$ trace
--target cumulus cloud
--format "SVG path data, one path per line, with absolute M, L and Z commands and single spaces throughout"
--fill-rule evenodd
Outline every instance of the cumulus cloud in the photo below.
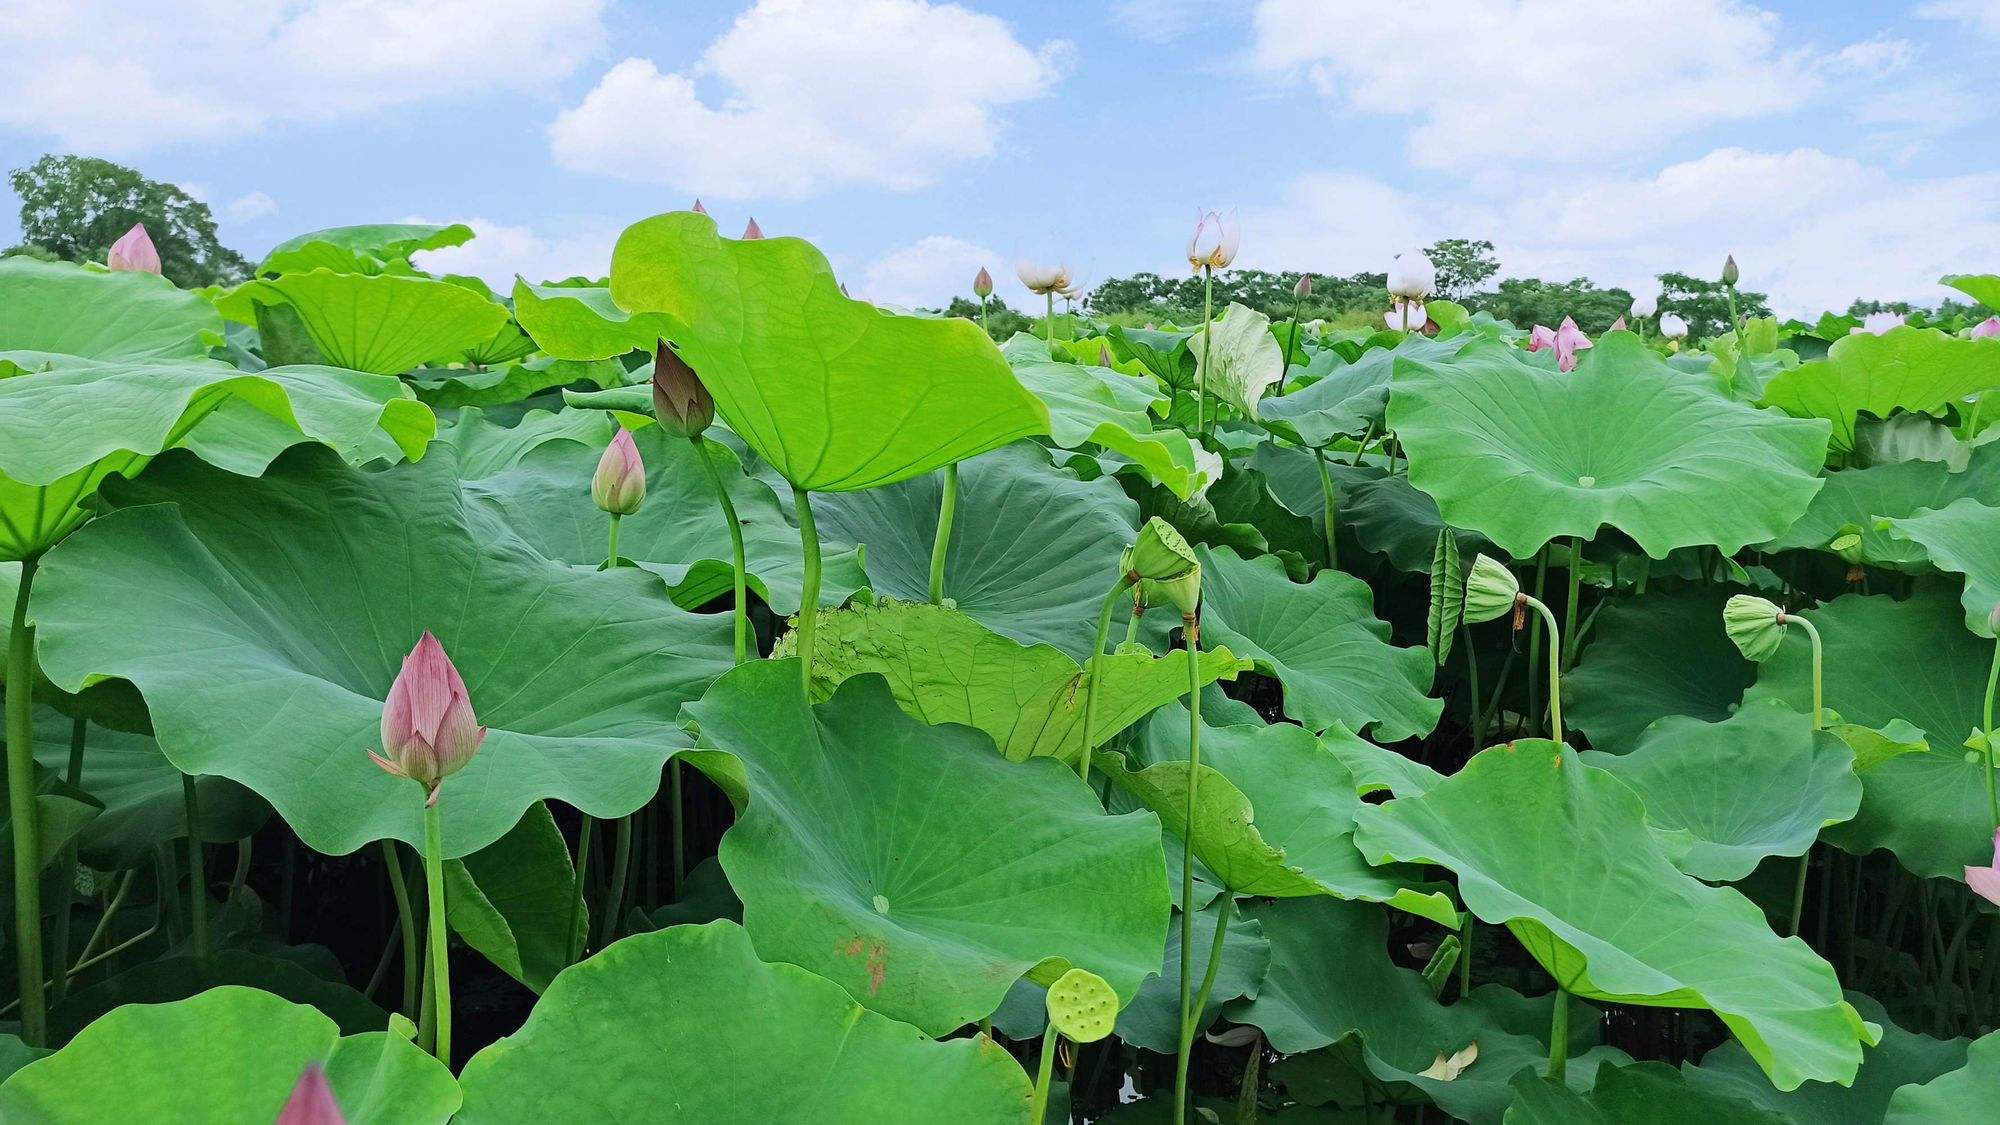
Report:
M 610 226 L 589 227 L 561 235 L 546 235 L 526 226 L 504 224 L 477 216 L 442 219 L 410 217 L 401 221 L 416 223 L 463 223 L 474 229 L 475 237 L 464 245 L 415 254 L 412 260 L 419 268 L 435 273 L 456 273 L 480 277 L 502 294 L 511 291 L 516 274 L 532 282 L 559 279 L 575 275 L 594 278 L 606 275 L 619 230 Z
M 121 155 L 175 143 L 224 139 L 280 121 L 322 121 L 358 113 L 548 80 L 568 74 L 603 45 L 605 0 L 304 0 L 287 4 L 159 3 L 148 0 L 0 0 L 0 56 L 32 62 L 32 80 L 11 82 L 0 107 L 0 127 L 53 137 L 67 148 Z
M 958 237 L 933 235 L 887 252 L 866 265 L 853 295 L 879 303 L 908 308 L 945 306 L 955 296 L 972 297 L 972 282 L 980 269 L 986 268 L 995 281 L 994 297 L 1018 309 L 1030 308 L 1030 293 L 1018 283 L 1011 261 L 984 246 Z M 1039 308 L 1040 297 L 1032 299 Z
M 225 221 L 232 223 L 246 223 L 277 214 L 280 209 L 276 201 L 263 191 L 251 191 L 228 201 L 219 208 L 218 216 Z
M 614 65 L 580 103 L 562 113 L 548 130 L 554 158 L 564 168 L 671 186 L 685 193 L 728 198 L 804 198 L 831 187 L 857 184 L 905 191 L 923 187 L 954 162 L 991 156 L 1002 128 L 1001 108 L 1046 95 L 1058 81 L 1069 44 L 1056 40 L 1031 49 L 1000 19 L 959 6 L 915 0 L 759 0 L 684 72 L 664 73 L 649 59 L 630 57 Z M 720 96 L 703 96 L 710 84 Z

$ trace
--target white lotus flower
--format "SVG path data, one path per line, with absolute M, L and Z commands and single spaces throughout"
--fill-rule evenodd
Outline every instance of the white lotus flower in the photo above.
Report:
M 1851 329 L 1850 334 L 1884 335 L 1896 328 L 1905 325 L 1905 316 L 1891 311 L 1883 311 L 1868 314 L 1864 319 L 1862 324 Z
M 1427 310 L 1422 302 L 1411 300 L 1397 300 L 1391 310 L 1384 314 L 1384 320 L 1389 329 L 1409 332 L 1422 330 L 1428 321 Z
M 1642 318 L 1649 318 L 1657 314 L 1659 299 L 1657 294 L 1643 294 L 1633 299 L 1630 309 L 1631 315 Z
M 1070 268 L 1065 264 L 1044 265 L 1021 259 L 1016 265 L 1017 275 L 1024 286 L 1037 295 L 1046 295 L 1070 288 L 1072 284 Z
M 1659 318 L 1659 330 L 1662 336 L 1671 339 L 1678 339 L 1685 338 L 1689 331 L 1689 326 L 1686 320 L 1674 313 L 1666 313 Z
M 1387 290 L 1392 296 L 1416 302 L 1431 294 L 1436 285 L 1436 266 L 1421 249 L 1414 249 L 1395 256 L 1387 273 Z
M 1200 214 L 1188 245 L 1187 254 L 1191 267 L 1198 272 L 1204 269 L 1217 270 L 1227 268 L 1236 256 L 1240 239 L 1240 225 L 1233 211 L 1226 217 L 1215 210 Z

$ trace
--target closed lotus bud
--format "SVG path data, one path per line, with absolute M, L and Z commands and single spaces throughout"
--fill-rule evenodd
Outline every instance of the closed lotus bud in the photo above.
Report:
M 158 275 L 162 273 L 162 261 L 143 223 L 137 223 L 108 249 L 106 264 L 111 271 L 145 272 Z
M 1174 527 L 1158 516 L 1149 518 L 1133 544 L 1122 553 L 1120 565 L 1122 573 L 1140 580 L 1160 581 L 1179 578 L 1199 566 L 1194 550 Z M 1149 597 L 1148 604 L 1157 604 Z
M 1723 612 L 1725 631 L 1746 658 L 1759 663 L 1768 660 L 1777 652 L 1784 637 L 1786 614 L 1781 607 L 1765 598 L 1739 593 L 1727 600 Z
M 1738 283 L 1740 276 L 1740 271 L 1732 255 L 1728 255 L 1721 273 L 1721 283 L 1728 287 L 1733 287 Z
M 1098 366 L 1109 368 L 1114 367 L 1114 358 L 1110 350 L 1107 345 L 1100 344 L 1098 359 Z
M 1196 226 L 1188 244 L 1187 253 L 1191 266 L 1198 272 L 1204 269 L 1216 270 L 1228 267 L 1236 256 L 1240 239 L 1240 226 L 1234 212 L 1226 217 L 1215 211 L 1209 211 L 1199 216 Z
M 1300 276 L 1293 289 L 1295 298 L 1302 300 L 1310 297 L 1313 287 L 1313 274 L 1305 273 Z
M 487 728 L 478 725 L 463 679 L 435 636 L 427 630 L 403 663 L 385 701 L 381 722 L 382 753 L 368 753 L 376 764 L 393 775 L 416 781 L 426 788 L 429 803 L 435 803 L 441 780 L 467 766 L 487 735 Z
M 1412 301 L 1418 301 L 1431 294 L 1436 285 L 1436 270 L 1434 264 L 1421 249 L 1412 249 L 1396 256 L 1392 262 L 1387 274 L 1387 288 L 1390 295 Z
M 1969 333 L 1971 339 L 2000 337 L 2000 315 L 1988 318 L 1972 328 Z
M 753 216 L 747 224 L 741 240 L 758 240 L 765 237 Z
M 1483 554 L 1476 557 L 1467 577 L 1464 602 L 1463 621 L 1474 624 L 1495 620 L 1514 610 L 1521 592 L 1518 580 L 1508 567 Z
M 1625 316 L 1620 316 L 1614 321 L 1609 330 L 1612 331 L 1624 331 L 1629 330 Z
M 975 278 L 972 287 L 975 295 L 983 300 L 989 297 L 993 290 L 993 280 L 987 269 L 982 266 Z
M 1630 309 L 1631 315 L 1642 318 L 1650 318 L 1658 312 L 1659 298 L 1657 294 L 1643 294 L 1633 299 Z
M 1906 322 L 1904 315 L 1889 311 L 1882 311 L 1868 314 L 1864 319 L 1862 324 L 1850 329 L 1850 335 L 1859 334 L 1885 335 L 1896 328 L 1904 326 Z
M 311 1063 L 302 1073 L 273 1125 L 346 1125 L 346 1120 L 335 1099 L 325 1071 L 319 1063 Z
M 1681 339 L 1687 337 L 1689 330 L 1689 325 L 1685 319 L 1674 313 L 1666 313 L 1659 318 L 1659 330 L 1664 337 L 1671 339 Z
M 592 480 L 591 491 L 593 501 L 602 511 L 619 516 L 630 515 L 638 511 L 644 500 L 646 487 L 645 467 L 630 432 L 621 428 L 604 451 Z
M 701 200 L 698 197 L 694 202 L 691 210 L 695 213 L 707 215 L 708 213 Z
M 716 408 L 713 397 L 691 367 L 665 341 L 657 344 L 652 385 L 652 394 L 656 418 L 660 425 L 690 438 L 699 438 L 713 422 Z

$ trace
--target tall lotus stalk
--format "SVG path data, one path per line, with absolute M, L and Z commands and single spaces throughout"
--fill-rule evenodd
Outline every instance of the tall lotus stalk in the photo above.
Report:
M 1180 1032 L 1177 1057 L 1175 1114 L 1177 1123 L 1185 1122 L 1188 1093 L 1188 1072 L 1197 1013 L 1193 1010 L 1192 951 L 1193 938 L 1192 915 L 1194 868 L 1193 844 L 1200 763 L 1201 703 L 1200 650 L 1200 607 L 1202 571 L 1197 560 L 1180 576 L 1151 583 L 1182 614 L 1189 680 L 1189 760 L 1186 784 L 1183 841 L 1183 863 L 1180 974 L 1179 978 Z
M 1045 297 L 1044 342 L 1053 351 L 1053 333 L 1054 299 L 1058 293 L 1071 289 L 1073 282 L 1070 266 L 1063 263 L 1048 265 L 1022 260 L 1016 264 L 1017 277 L 1030 292 Z
M 27 621 L 30 592 L 39 561 L 35 555 L 21 560 L 18 587 L 10 624 L 7 663 L 6 721 L 8 790 L 13 842 L 16 954 L 20 990 L 22 1039 L 31 1047 L 47 1046 L 46 1000 L 44 995 L 38 827 L 36 816 L 31 700 L 35 669 L 33 630 Z
M 609 516 L 608 551 L 604 569 L 614 569 L 622 565 L 617 545 L 622 518 L 637 512 L 643 503 L 646 490 L 646 469 L 629 430 L 620 429 L 604 452 L 593 478 L 591 491 L 593 502 Z M 615 932 L 631 845 L 630 813 L 618 820 L 613 877 L 609 887 L 603 938 L 607 943 Z M 578 930 L 590 842 L 594 833 L 594 819 L 587 813 L 582 814 L 576 875 L 569 920 L 570 962 L 576 960 L 585 944 Z M 697 450 L 697 455 L 706 461 L 705 451 Z
M 1197 433 L 1208 434 L 1212 420 L 1206 416 L 1205 376 L 1210 369 L 1213 317 L 1213 278 L 1215 270 L 1227 268 L 1236 256 L 1240 240 L 1240 226 L 1234 213 L 1226 217 L 1214 210 L 1200 214 L 1186 249 L 1191 268 L 1202 277 L 1204 297 L 1203 332 L 1203 350 L 1195 387 Z
M 1820 635 L 1812 622 L 1761 597 L 1738 594 L 1727 600 L 1723 611 L 1724 627 L 1730 639 L 1747 659 L 1762 664 L 1777 653 L 1788 625 L 1797 624 L 1806 632 L 1811 644 L 1812 684 L 1812 730 L 1821 731 L 1824 722 L 1823 647 Z M 1800 858 L 1787 934 L 1796 935 L 1799 929 L 1811 852 L 1810 847 Z M 1992 682 L 1990 676 L 1986 712 L 1986 730 L 1991 730 Z M 2000 649 L 1996 649 L 1995 673 L 2000 673 Z M 1988 774 L 1989 801 L 1993 793 L 1990 768 Z
M 1101 604 L 1093 648 L 1085 672 L 1084 736 L 1078 772 L 1088 783 L 1095 740 L 1095 724 L 1100 675 L 1099 661 L 1108 642 L 1111 617 L 1125 591 L 1140 590 L 1128 632 L 1134 629 L 1143 610 L 1145 591 L 1154 584 L 1182 580 L 1199 566 L 1192 549 L 1177 530 L 1158 516 L 1149 518 L 1134 543 L 1121 553 L 1119 578 Z
M 1561 630 L 1553 611 L 1541 600 L 1521 590 L 1518 579 L 1507 567 L 1485 555 L 1476 558 L 1467 578 L 1463 620 L 1471 624 L 1483 623 L 1513 613 L 1515 630 L 1523 628 L 1525 611 L 1533 608 L 1549 632 L 1547 672 L 1552 738 L 1559 743 L 1564 741 L 1561 706 L 1560 679 Z
M 1283 362 L 1279 378 L 1274 390 L 1274 394 L 1282 394 L 1299 333 L 1299 321 L 1305 302 L 1311 295 L 1314 280 L 1312 273 L 1302 273 L 1293 288 L 1294 304 L 1285 343 Z
M 821 551 L 808 490 L 794 486 L 795 505 L 800 525 L 803 559 L 803 575 L 801 604 L 796 627 L 796 646 L 801 664 L 801 682 L 802 694 L 809 704 L 811 695 L 816 620 L 818 612 L 822 572 Z
M 419 783 L 425 791 L 425 865 L 429 913 L 429 961 L 435 1007 L 435 1054 L 449 1067 L 451 1055 L 451 1003 L 443 878 L 443 855 L 438 800 L 443 780 L 469 765 L 488 732 L 477 720 L 461 675 L 435 636 L 427 630 L 403 663 L 385 702 L 381 722 L 382 753 L 369 752 L 369 757 L 387 773 Z
M 181 778 L 189 875 L 191 942 L 193 954 L 196 958 L 205 957 L 209 950 L 205 880 L 206 863 L 199 831 L 199 808 L 198 795 L 193 775 L 182 773 Z
M 944 583 L 948 550 L 952 534 L 959 491 L 959 466 L 956 461 L 944 467 L 941 500 L 930 565 L 928 594 L 930 602 L 935 605 L 942 605 L 944 596 Z

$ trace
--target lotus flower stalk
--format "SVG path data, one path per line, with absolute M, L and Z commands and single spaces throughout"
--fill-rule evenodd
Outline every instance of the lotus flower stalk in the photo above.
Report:
M 41 921 L 40 872 L 31 699 L 36 667 L 32 627 L 26 622 L 30 593 L 39 560 L 32 554 L 21 561 L 17 591 L 8 638 L 6 713 L 8 793 L 13 847 L 16 946 L 21 1012 L 21 1037 L 29 1047 L 48 1046 Z
M 1518 579 L 1502 564 L 1483 554 L 1476 557 L 1467 577 L 1463 620 L 1474 625 L 1513 613 L 1515 630 L 1523 626 L 1523 616 L 1528 609 L 1534 609 L 1550 634 L 1547 673 L 1553 741 L 1564 742 L 1561 710 L 1560 677 L 1561 630 L 1552 610 L 1538 598 L 1521 590 Z
M 731 539 L 735 660 L 739 665 L 748 659 L 750 633 L 747 612 L 747 578 L 742 528 L 727 488 L 703 437 L 715 418 L 715 401 L 697 373 L 665 340 L 657 342 L 651 390 L 656 417 L 663 429 L 681 433 L 694 443 L 697 457 L 709 479 Z
M 1742 654 L 1754 662 L 1761 663 L 1776 655 L 1787 627 L 1796 623 L 1807 635 L 1811 646 L 1812 698 L 1811 726 L 1814 731 L 1822 730 L 1824 725 L 1823 648 L 1821 637 L 1813 623 L 1800 615 L 1789 613 L 1775 603 L 1761 597 L 1740 594 L 1730 597 L 1723 610 L 1725 630 Z M 1800 858 L 1787 934 L 1797 936 L 1801 920 L 1805 888 L 1811 857 L 1810 847 Z M 1987 726 L 1991 727 L 1992 682 L 1989 678 Z M 2000 648 L 1996 648 L 1995 672 L 2000 672 Z M 1990 768 L 1988 772 L 1989 801 L 1992 795 Z
M 956 461 L 945 466 L 937 527 L 935 533 L 929 573 L 929 601 L 935 605 L 942 605 L 944 598 L 944 584 L 948 550 L 952 535 L 959 490 L 959 466 Z
M 1240 226 L 1233 213 L 1226 218 L 1216 211 L 1209 211 L 1199 215 L 1188 245 L 1187 254 L 1191 267 L 1202 276 L 1204 295 L 1203 350 L 1201 366 L 1196 371 L 1196 431 L 1204 435 L 1209 433 L 1210 420 L 1206 412 L 1205 384 L 1212 347 L 1213 297 L 1213 275 L 1216 270 L 1227 268 L 1237 255 L 1240 239 Z
M 200 821 L 198 795 L 193 775 L 184 772 L 181 776 L 186 844 L 189 869 L 189 894 L 191 950 L 196 958 L 206 957 L 209 951 L 208 918 L 206 892 L 206 862 L 199 829 Z
M 1044 340 L 1053 352 L 1053 330 L 1054 300 L 1057 293 L 1070 289 L 1073 283 L 1071 272 L 1068 264 L 1043 265 L 1023 259 L 1016 264 L 1017 277 L 1030 292 L 1045 297 Z
M 1178 1046 L 1175 1113 L 1177 1125 L 1184 1125 L 1186 1118 L 1191 1050 L 1198 1014 L 1193 1007 L 1192 982 L 1193 911 L 1187 908 L 1193 904 L 1194 855 L 1193 846 L 1200 764 L 1201 702 L 1200 664 L 1199 565 L 1192 572 L 1194 604 L 1188 605 L 1182 597 L 1184 636 L 1189 668 L 1189 765 L 1186 785 L 1185 822 L 1188 828 L 1183 834 L 1183 865 L 1179 993 L 1180 1005 L 1180 1035 Z
M 822 570 L 821 549 L 808 491 L 794 486 L 795 505 L 800 526 L 803 558 L 803 575 L 802 594 L 796 628 L 797 650 L 801 664 L 801 693 L 810 704 L 816 618 L 818 614 Z

